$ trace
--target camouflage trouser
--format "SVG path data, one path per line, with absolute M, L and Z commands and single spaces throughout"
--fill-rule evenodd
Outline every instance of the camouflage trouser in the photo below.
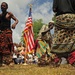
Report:
M 55 26 L 54 35 L 52 43 L 52 47 L 51 51 L 57 53 L 61 53 L 70 52 L 74 50 L 75 50 L 75 14 L 64 14 L 56 17 L 56 22 Z

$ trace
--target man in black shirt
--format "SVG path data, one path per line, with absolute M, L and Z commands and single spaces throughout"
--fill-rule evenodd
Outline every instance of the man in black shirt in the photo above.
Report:
M 73 13 L 74 15 L 75 11 L 75 0 L 53 0 L 53 11 L 57 13 L 55 14 L 58 15 L 69 13 Z

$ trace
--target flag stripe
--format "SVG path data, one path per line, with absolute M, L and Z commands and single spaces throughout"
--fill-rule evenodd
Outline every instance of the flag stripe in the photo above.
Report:
M 27 49 L 26 53 L 27 51 L 27 53 L 32 52 L 32 51 L 34 47 L 34 41 L 33 28 L 32 21 L 31 12 L 31 8 L 30 8 L 28 20 L 27 19 L 26 25 L 24 29 L 24 37 Z

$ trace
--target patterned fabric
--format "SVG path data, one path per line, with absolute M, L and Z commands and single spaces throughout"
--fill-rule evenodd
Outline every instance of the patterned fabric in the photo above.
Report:
M 12 55 L 10 53 L 9 55 L 7 54 L 4 55 L 3 53 L 2 58 L 2 64 L 7 64 L 8 65 L 13 62 L 12 57 Z
M 12 39 L 12 31 L 8 29 L 7 30 L 1 31 L 0 32 L 0 53 L 5 54 L 10 54 L 13 49 L 14 49 Z
M 75 62 L 75 51 L 73 52 L 69 55 L 68 60 L 70 64 L 74 64 Z
M 52 44 L 52 50 L 51 48 L 52 52 L 59 53 L 71 52 L 71 51 L 75 50 L 75 29 L 74 31 L 75 25 L 75 14 L 64 14 L 56 17 L 56 22 L 55 27 L 54 36 Z
M 9 65 L 12 61 L 12 55 L 11 54 L 13 50 L 14 52 L 14 48 L 12 40 L 12 31 L 10 29 L 6 29 L 8 30 L 0 31 L 0 66 L 1 64 L 5 64 Z
M 50 47 L 49 46 L 45 41 L 39 40 L 38 43 L 36 52 L 36 56 L 39 58 L 41 58 L 42 55 L 45 55 L 46 51 L 49 55 L 50 53 Z
M 43 25 L 39 32 L 38 37 L 39 38 L 45 40 L 49 45 L 51 49 L 52 37 L 50 31 L 46 32 L 43 36 L 42 33 L 43 32 L 44 32 L 49 29 L 48 25 Z

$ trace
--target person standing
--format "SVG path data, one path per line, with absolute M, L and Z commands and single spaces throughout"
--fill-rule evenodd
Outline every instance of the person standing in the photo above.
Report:
M 53 11 L 55 14 L 55 20 L 56 18 L 55 22 L 54 26 L 55 24 L 54 35 L 54 36 L 52 44 L 53 44 L 51 50 L 52 53 L 56 53 L 59 57 L 63 57 L 67 58 L 69 54 L 70 53 L 74 51 L 75 51 L 75 7 L 74 9 L 75 4 L 75 0 L 53 0 Z
M 12 36 L 12 32 L 11 28 L 14 29 L 15 29 L 15 28 L 18 23 L 18 19 L 14 16 L 12 12 L 8 12 L 7 10 L 8 8 L 8 4 L 6 2 L 2 2 L 1 5 L 1 9 L 2 13 L 0 15 L 0 65 L 4 64 L 8 65 L 11 64 L 12 60 L 12 56 L 11 56 L 13 51 L 14 51 L 13 41 Z M 11 26 L 11 19 L 15 20 L 14 21 L 14 22 Z

